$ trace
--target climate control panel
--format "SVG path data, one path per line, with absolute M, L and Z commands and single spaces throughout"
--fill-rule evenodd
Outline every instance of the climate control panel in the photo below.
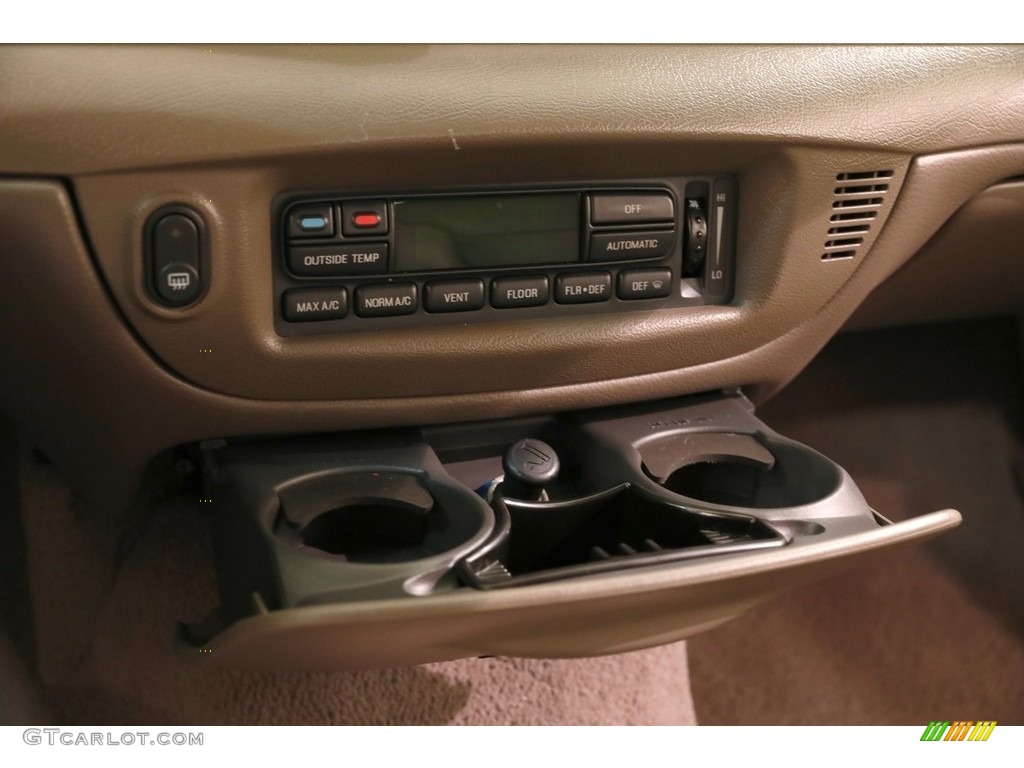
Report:
M 728 176 L 609 182 L 584 186 L 408 193 L 288 194 L 276 205 L 274 255 L 275 328 L 283 336 L 628 311 L 655 310 L 726 303 L 731 299 L 736 207 L 735 180 Z

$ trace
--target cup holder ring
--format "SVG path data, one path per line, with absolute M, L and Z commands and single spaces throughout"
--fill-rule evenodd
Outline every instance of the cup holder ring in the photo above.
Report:
M 423 472 L 358 469 L 307 478 L 278 491 L 280 502 L 273 528 L 278 539 L 301 551 L 352 563 L 372 564 L 410 562 L 457 552 L 487 537 L 493 527 L 493 513 L 471 493 L 451 484 L 426 476 Z
M 770 510 L 803 507 L 820 502 L 835 493 L 842 485 L 842 471 L 830 460 L 802 444 L 768 435 L 731 432 L 683 432 L 664 435 L 637 445 L 641 467 L 646 478 L 672 494 L 689 501 L 742 510 Z

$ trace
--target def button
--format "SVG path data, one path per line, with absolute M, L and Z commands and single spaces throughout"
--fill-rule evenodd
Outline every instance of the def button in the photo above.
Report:
M 672 271 L 664 267 L 659 269 L 627 270 L 620 273 L 618 279 L 618 297 L 623 300 L 630 300 L 664 298 L 670 295 L 672 287 Z

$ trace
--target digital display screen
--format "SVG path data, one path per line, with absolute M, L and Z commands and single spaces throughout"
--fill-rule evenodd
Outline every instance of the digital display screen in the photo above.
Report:
M 580 261 L 580 236 L 581 206 L 580 195 L 559 193 L 515 195 L 410 199 L 395 201 L 394 210 L 396 239 L 392 270 L 402 272 L 459 269 L 483 269 L 529 265 L 573 263 Z

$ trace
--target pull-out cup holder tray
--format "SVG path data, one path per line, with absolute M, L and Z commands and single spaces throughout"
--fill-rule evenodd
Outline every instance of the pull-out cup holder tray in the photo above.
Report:
M 894 525 L 869 508 L 845 470 L 811 449 L 774 433 L 757 419 L 743 396 L 721 394 L 539 419 L 438 427 L 387 435 L 368 433 L 272 441 L 218 442 L 204 447 L 207 496 L 212 499 L 220 603 L 207 622 L 183 630 L 182 650 L 203 663 L 237 667 L 324 669 L 388 666 L 494 654 L 551 657 L 583 656 L 625 651 L 677 640 L 725 621 L 782 590 L 848 566 L 882 549 L 928 537 L 960 523 L 959 513 L 947 509 Z M 545 441 L 561 455 L 562 469 L 537 500 L 514 495 L 515 485 L 500 482 L 503 447 L 525 436 Z
M 748 515 L 688 509 L 677 502 L 661 498 L 639 487 L 626 484 L 588 497 L 558 502 L 531 502 L 505 498 L 499 493 L 493 500 L 497 526 L 487 544 L 460 561 L 460 573 L 468 584 L 481 589 L 505 588 L 709 556 L 783 546 L 790 538 L 769 524 Z

